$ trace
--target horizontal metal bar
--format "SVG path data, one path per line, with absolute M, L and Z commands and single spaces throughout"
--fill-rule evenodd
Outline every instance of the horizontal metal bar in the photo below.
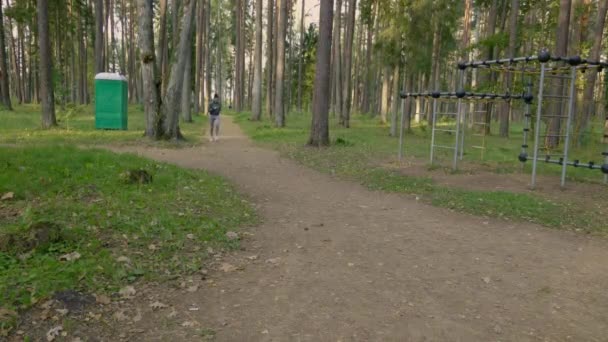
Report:
M 471 148 L 480 149 L 486 149 L 486 147 L 482 146 L 471 146 Z
M 489 123 L 483 122 L 473 122 L 474 125 L 486 125 Z
M 567 119 L 568 117 L 569 116 L 553 115 L 542 115 L 542 117 L 547 118 L 560 118 Z
M 566 137 L 566 135 L 555 135 L 550 134 L 546 135 L 541 135 L 538 137 Z
M 601 169 L 601 164 L 599 165 L 592 162 L 588 163 L 577 163 L 574 161 L 567 161 L 565 164 L 571 166 L 584 168 L 595 169 Z M 540 157 L 535 160 L 540 161 L 547 163 L 562 165 L 565 163 L 563 162 L 564 161 L 551 159 L 549 160 Z M 527 158 L 531 160 L 535 158 L 531 157 L 533 158 Z
M 548 94 L 544 94 L 543 97 L 546 98 L 556 98 L 565 99 L 569 99 L 569 96 L 560 95 Z
M 437 112 L 436 115 L 452 116 L 458 115 L 458 113 L 441 112 Z
M 435 131 L 446 132 L 455 133 L 456 131 L 456 130 L 440 129 L 436 128 L 434 129 Z
M 434 148 L 452 149 L 455 149 L 455 147 L 446 146 L 440 145 L 433 145 Z

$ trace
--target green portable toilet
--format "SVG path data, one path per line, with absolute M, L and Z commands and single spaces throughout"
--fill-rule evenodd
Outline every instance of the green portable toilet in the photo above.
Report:
M 104 129 L 127 130 L 128 124 L 127 112 L 128 90 L 127 79 L 123 76 L 116 73 L 100 73 L 95 76 L 95 125 L 96 129 Z

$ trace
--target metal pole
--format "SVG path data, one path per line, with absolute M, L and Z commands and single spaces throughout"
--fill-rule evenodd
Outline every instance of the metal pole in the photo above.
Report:
M 409 110 L 406 105 L 408 102 L 407 97 L 403 100 L 402 105 L 405 107 L 403 111 L 402 109 L 401 112 L 400 129 L 399 142 L 398 161 L 401 162 L 403 158 L 403 143 L 405 114 L 405 110 Z
M 569 146 L 570 135 L 572 120 L 574 109 L 574 104 L 576 80 L 576 68 L 574 65 L 571 69 L 571 77 L 570 82 L 569 101 L 568 114 L 567 118 L 565 139 L 564 154 L 564 162 L 562 166 L 561 183 L 562 189 L 565 185 L 568 158 Z
M 459 159 L 463 161 L 464 148 L 464 144 L 466 129 L 466 122 L 467 112 L 464 108 L 461 112 L 462 119 L 461 120 L 461 130 L 462 128 L 460 147 L 460 154 Z
M 434 153 L 435 137 L 435 129 L 436 119 L 437 103 L 437 99 L 433 97 L 433 101 L 432 124 L 432 134 L 431 141 L 430 160 L 430 164 L 433 165 L 434 158 L 433 151 Z
M 457 165 L 459 153 L 459 147 L 460 137 L 459 135 L 460 127 L 462 100 L 463 99 L 459 98 L 457 103 L 458 109 L 457 107 L 456 126 L 456 130 L 455 145 L 453 161 L 452 170 L 455 171 L 457 170 Z
M 538 103 L 537 107 L 536 120 L 535 133 L 534 152 L 534 156 L 532 166 L 532 171 L 531 182 L 530 186 L 534 190 L 536 179 L 537 163 L 539 143 L 539 139 L 541 126 L 541 119 L 543 99 L 544 84 L 545 68 L 545 63 L 541 63 L 541 70 L 539 82 Z
M 466 128 L 465 122 L 466 120 L 466 110 L 461 110 L 461 106 L 462 104 L 459 99 L 459 105 L 458 112 L 460 112 L 461 127 L 462 129 L 460 145 L 460 160 L 464 159 L 463 158 L 464 150 L 464 140 Z M 459 86 L 458 91 L 464 91 L 464 85 L 465 71 L 466 70 L 463 69 L 459 70 Z

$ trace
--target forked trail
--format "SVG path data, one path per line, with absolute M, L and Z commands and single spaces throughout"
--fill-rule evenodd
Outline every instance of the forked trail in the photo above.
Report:
M 218 341 L 607 341 L 608 334 L 608 242 L 581 234 L 547 229 L 535 225 L 483 219 L 428 206 L 403 196 L 370 191 L 358 185 L 334 179 L 281 158 L 275 152 L 253 146 L 236 125 L 224 119 L 221 142 L 190 149 L 172 150 L 128 148 L 144 156 L 190 168 L 206 169 L 228 178 L 255 203 L 263 219 L 262 225 L 247 230 L 253 234 L 243 242 L 244 248 L 227 260 L 239 270 L 213 274 L 214 283 L 193 293 L 181 292 L 164 299 L 180 312 L 188 313 L 182 320 L 213 330 Z M 136 337 L 144 341 L 197 340 L 190 329 L 168 322 L 165 316 L 146 311 L 144 318 L 133 326 L 146 330 Z M 188 311 L 195 304 L 200 310 Z

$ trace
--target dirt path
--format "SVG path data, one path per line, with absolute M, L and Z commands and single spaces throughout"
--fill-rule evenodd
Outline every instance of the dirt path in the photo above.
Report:
M 162 299 L 182 315 L 173 321 L 164 314 L 145 309 L 143 319 L 132 326 L 143 329 L 135 339 L 149 341 L 200 340 L 200 336 L 211 330 L 218 341 L 607 341 L 608 335 L 608 244 L 605 240 L 567 232 L 550 230 L 533 225 L 486 220 L 431 207 L 401 196 L 370 191 L 358 185 L 337 180 L 282 159 L 274 152 L 254 147 L 235 125 L 225 119 L 223 123 L 224 138 L 218 143 L 182 150 L 138 149 L 139 154 L 185 167 L 207 169 L 229 178 L 257 205 L 265 223 L 249 230 L 254 235 L 244 241 L 244 250 L 222 261 L 241 268 L 235 271 L 219 274 L 195 292 L 179 291 Z M 189 326 L 200 327 L 197 336 Z

